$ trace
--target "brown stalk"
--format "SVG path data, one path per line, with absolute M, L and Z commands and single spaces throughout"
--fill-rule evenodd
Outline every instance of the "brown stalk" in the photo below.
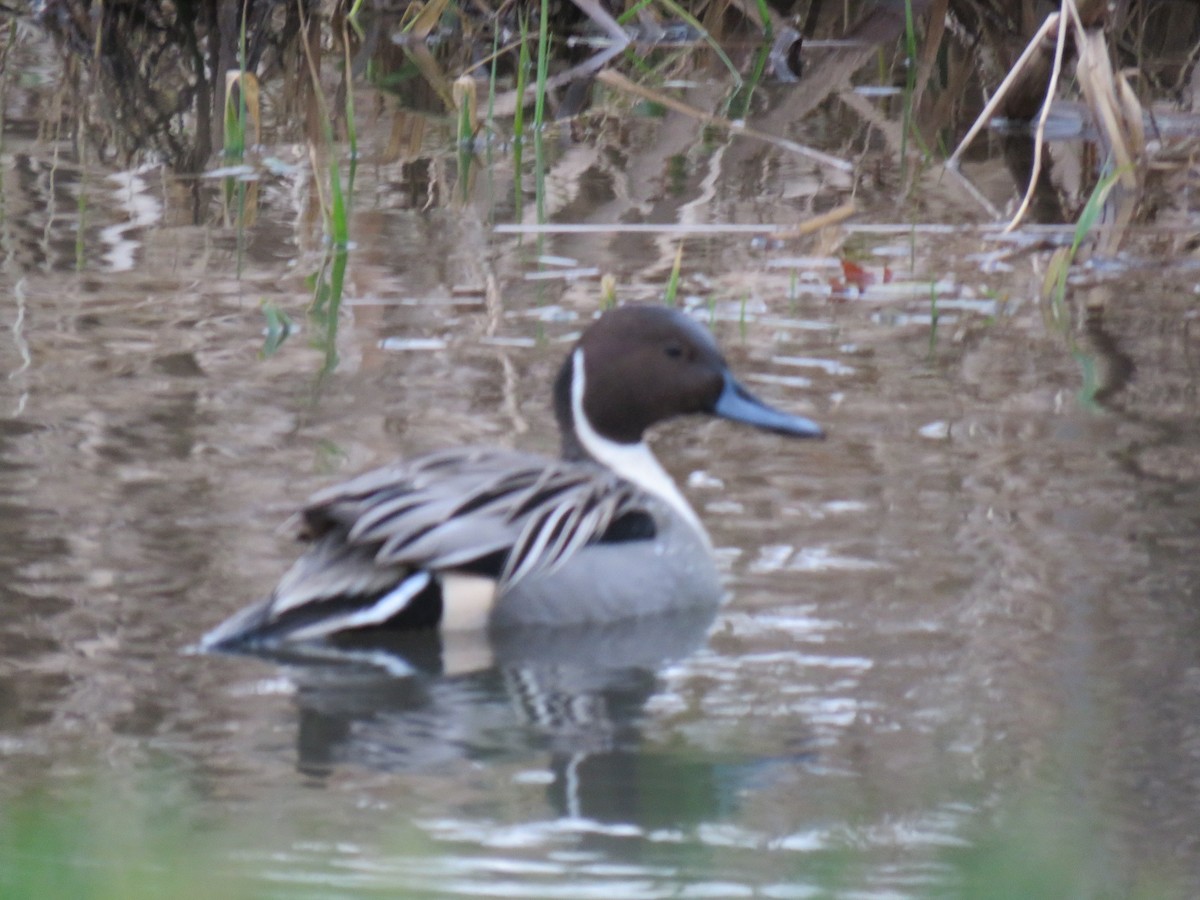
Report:
M 1058 27 L 1054 61 L 1051 69 L 1050 80 L 1046 90 L 1036 130 L 1031 174 L 1022 202 L 1005 228 L 1004 233 L 1010 232 L 1017 227 L 1032 203 L 1040 176 L 1044 149 L 1044 140 L 1045 130 L 1061 71 L 1065 50 L 1066 30 L 1063 17 L 1069 9 L 1074 10 L 1074 0 L 1062 0 L 1062 7 L 1057 17 Z
M 784 240 L 798 238 L 815 232 L 823 228 L 838 224 L 858 213 L 854 201 L 850 201 L 823 213 L 812 217 L 799 224 L 795 228 L 773 232 L 770 236 L 775 239 Z

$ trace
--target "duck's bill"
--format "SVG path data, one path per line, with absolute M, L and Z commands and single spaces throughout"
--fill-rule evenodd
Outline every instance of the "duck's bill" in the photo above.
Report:
M 754 426 L 766 430 L 786 435 L 805 438 L 824 438 L 824 432 L 818 424 L 806 418 L 785 413 L 768 405 L 754 396 L 735 380 L 730 374 L 726 374 L 724 390 L 716 402 L 713 413 L 720 417 Z

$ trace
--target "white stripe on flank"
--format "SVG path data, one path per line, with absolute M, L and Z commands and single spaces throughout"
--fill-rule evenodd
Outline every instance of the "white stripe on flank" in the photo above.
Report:
M 611 469 L 618 475 L 663 500 L 696 529 L 706 542 L 712 543 L 699 519 L 672 479 L 663 468 L 644 441 L 631 444 L 618 443 L 600 435 L 593 427 L 584 412 L 583 405 L 586 383 L 583 350 L 578 347 L 574 352 L 572 363 L 571 401 L 574 427 L 581 444 L 594 459 Z
M 338 631 L 381 624 L 406 608 L 413 598 L 429 585 L 431 577 L 427 571 L 417 571 L 400 583 L 395 589 L 379 598 L 369 607 L 318 621 L 308 626 L 289 633 L 286 640 L 302 641 L 325 637 Z

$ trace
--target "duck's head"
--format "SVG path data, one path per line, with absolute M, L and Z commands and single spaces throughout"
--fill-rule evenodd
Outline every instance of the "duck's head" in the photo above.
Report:
M 702 413 L 736 421 L 791 437 L 822 438 L 824 432 L 814 421 L 777 410 L 753 396 L 732 375 L 712 335 L 692 318 L 674 309 L 658 306 L 626 306 L 606 312 L 586 330 L 563 364 L 555 384 L 555 407 L 563 438 L 563 455 L 568 458 L 589 456 L 602 462 L 610 445 L 636 445 L 642 442 L 645 430 L 656 423 L 681 415 Z

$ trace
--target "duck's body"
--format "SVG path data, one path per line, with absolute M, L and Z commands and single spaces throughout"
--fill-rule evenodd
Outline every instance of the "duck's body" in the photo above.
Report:
M 203 638 L 204 649 L 224 649 L 362 635 L 381 629 L 439 627 L 451 629 L 602 622 L 718 602 L 721 590 L 708 536 L 697 517 L 641 439 L 647 426 L 678 414 L 703 411 L 794 436 L 819 437 L 820 429 L 808 420 L 779 413 L 752 397 L 733 380 L 709 332 L 679 312 L 659 307 L 627 307 L 607 313 L 587 331 L 566 361 L 555 384 L 556 411 L 563 439 L 563 458 L 555 459 L 503 449 L 459 449 L 430 454 L 370 472 L 313 497 L 302 514 L 303 533 L 312 543 L 267 600 L 234 615 Z

